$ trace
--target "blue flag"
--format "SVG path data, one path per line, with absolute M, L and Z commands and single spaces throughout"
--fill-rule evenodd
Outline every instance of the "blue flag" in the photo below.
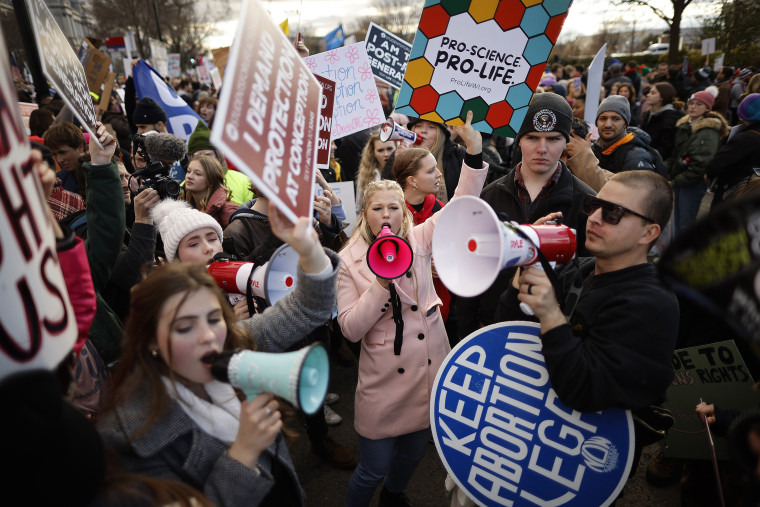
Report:
M 325 36 L 326 48 L 328 50 L 334 49 L 343 46 L 345 40 L 345 36 L 342 25 L 337 28 Z
M 195 129 L 199 121 L 203 121 L 194 110 L 167 84 L 163 80 L 162 76 L 148 63 L 141 59 L 133 69 L 133 79 L 138 100 L 148 96 L 155 100 L 164 111 L 167 117 L 167 130 L 172 134 L 181 138 L 186 142 Z

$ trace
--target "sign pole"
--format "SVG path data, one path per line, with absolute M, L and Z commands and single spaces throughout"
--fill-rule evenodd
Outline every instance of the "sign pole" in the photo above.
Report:
M 708 438 L 708 441 L 711 453 L 712 461 L 716 480 L 717 490 L 721 505 L 721 507 L 725 507 L 725 503 L 723 495 L 722 490 L 717 459 L 714 442 L 709 425 L 705 416 L 704 418 L 704 422 Z M 704 401 L 700 398 L 700 404 Z

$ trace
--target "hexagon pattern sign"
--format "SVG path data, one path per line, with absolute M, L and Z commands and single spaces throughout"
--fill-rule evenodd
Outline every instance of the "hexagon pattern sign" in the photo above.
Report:
M 473 127 L 479 131 L 511 137 L 516 135 L 527 112 L 528 105 L 544 71 L 546 62 L 558 38 L 572 0 L 426 0 L 402 85 L 396 105 L 397 112 L 439 123 L 462 125 L 468 110 L 474 111 Z

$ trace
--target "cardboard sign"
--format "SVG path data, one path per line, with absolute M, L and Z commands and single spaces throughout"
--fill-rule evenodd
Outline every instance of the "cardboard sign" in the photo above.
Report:
M 153 39 L 149 39 L 149 43 L 151 55 L 151 62 L 153 66 L 162 76 L 166 76 L 168 73 L 168 56 L 166 43 Z
M 40 107 L 36 103 L 30 103 L 23 102 L 18 104 L 21 112 L 22 120 L 25 132 L 27 136 L 31 134 L 29 126 L 30 117 L 32 112 Z
M 716 38 L 709 38 L 701 41 L 702 55 L 705 56 L 715 53 Z
M 229 56 L 230 47 L 221 48 L 215 49 L 211 51 L 215 63 L 220 72 L 222 79 L 224 79 L 225 70 Z
M 510 322 L 488 326 L 467 337 L 452 350 L 439 370 L 435 380 L 430 407 L 431 426 L 436 447 L 449 474 L 463 491 L 480 506 L 531 505 L 603 506 L 613 502 L 626 483 L 632 463 L 634 448 L 633 421 L 630 412 L 615 408 L 593 413 L 581 413 L 568 408 L 560 402 L 550 384 L 541 347 L 539 323 Z
M 168 63 L 168 77 L 181 77 L 181 55 L 178 53 L 167 53 Z
M 179 97 L 172 87 L 166 83 L 158 72 L 143 60 L 139 60 L 132 72 L 134 84 L 138 99 L 149 97 L 155 100 L 167 115 L 167 129 L 170 133 L 179 137 L 187 142 L 201 118 L 183 99 Z
M 256 188 L 269 198 L 287 218 L 293 221 L 302 216 L 312 216 L 319 115 L 321 98 L 321 87 L 277 24 L 272 21 L 258 0 L 244 3 L 238 23 L 237 33 L 225 74 L 227 85 L 223 87 L 211 136 L 211 143 L 219 147 L 238 169 L 251 178 Z
M 319 135 L 317 147 L 317 167 L 321 169 L 326 169 L 329 165 L 331 146 L 331 140 L 335 91 L 335 82 L 331 80 L 318 75 L 314 75 L 322 88 L 322 97 L 320 107 L 320 113 L 318 127 L 319 131 Z
M 197 73 L 198 79 L 201 84 L 212 85 L 212 80 L 209 71 L 205 65 L 200 65 L 195 67 Z
M 78 59 L 84 68 L 89 90 L 99 95 L 108 73 L 112 62 L 110 57 L 98 49 L 85 37 L 80 47 L 78 55 Z
M 338 139 L 347 135 L 381 124 L 385 119 L 375 83 L 374 76 L 364 43 L 349 45 L 305 58 L 304 61 L 312 72 L 332 80 L 336 82 L 335 100 L 333 116 L 332 139 Z
M 35 170 L 29 162 L 30 150 L 21 122 L 21 114 L 16 105 L 16 90 L 9 72 L 0 75 L 0 198 L 0 333 L 0 379 L 16 372 L 38 368 L 53 369 L 71 351 L 77 336 L 76 322 L 59 264 L 51 221 Z M 7 69 L 9 65 L 4 39 L 0 33 L 0 65 Z
M 722 409 L 744 410 L 758 407 L 760 403 L 760 394 L 753 390 L 754 381 L 734 342 L 730 340 L 711 344 L 676 350 L 673 355 L 672 364 L 674 371 L 674 379 L 667 393 L 667 401 L 664 406 L 670 409 L 675 419 L 675 425 L 669 430 L 665 452 L 666 456 L 699 459 L 712 459 L 705 428 L 695 412 L 695 407 L 701 399 L 708 403 L 714 403 Z M 718 459 L 729 459 L 730 456 L 725 438 L 713 435 Z
M 677 235 L 663 254 L 657 265 L 661 278 L 677 292 L 690 299 L 722 319 L 735 335 L 760 343 L 760 197 L 756 195 L 725 203 Z
M 370 23 L 365 40 L 365 45 L 375 77 L 397 89 L 401 88 L 412 45 L 374 23 Z
M 519 131 L 533 93 L 537 87 L 549 56 L 562 28 L 571 0 L 507 0 L 472 2 L 444 2 L 426 0 L 404 79 L 396 104 L 396 112 L 440 123 L 463 126 L 468 110 L 473 110 L 473 128 L 483 132 L 512 137 Z
M 84 70 L 66 38 L 54 19 L 43 0 L 27 0 L 28 11 L 33 29 L 43 71 L 63 100 L 90 135 L 99 144 L 95 128 L 96 119 L 94 106 L 92 102 Z

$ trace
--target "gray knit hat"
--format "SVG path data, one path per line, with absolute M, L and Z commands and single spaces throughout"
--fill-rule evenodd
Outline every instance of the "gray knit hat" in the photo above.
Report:
M 530 132 L 550 132 L 554 131 L 562 133 L 569 143 L 572 119 L 572 109 L 566 99 L 555 93 L 540 93 L 534 95 L 531 101 L 526 115 L 519 131 L 515 139 L 515 143 L 519 143 L 520 138 L 524 135 Z
M 630 124 L 631 117 L 629 100 L 624 97 L 619 95 L 611 95 L 601 102 L 598 108 L 595 123 L 602 113 L 611 111 L 616 113 L 623 117 L 626 122 L 626 125 Z
M 188 202 L 169 199 L 164 199 L 151 210 L 151 216 L 161 236 L 164 246 L 164 252 L 167 260 L 171 262 L 176 256 L 179 244 L 183 238 L 194 231 L 206 227 L 214 228 L 221 242 L 223 238 L 222 228 L 214 218 L 207 214 L 192 208 Z

